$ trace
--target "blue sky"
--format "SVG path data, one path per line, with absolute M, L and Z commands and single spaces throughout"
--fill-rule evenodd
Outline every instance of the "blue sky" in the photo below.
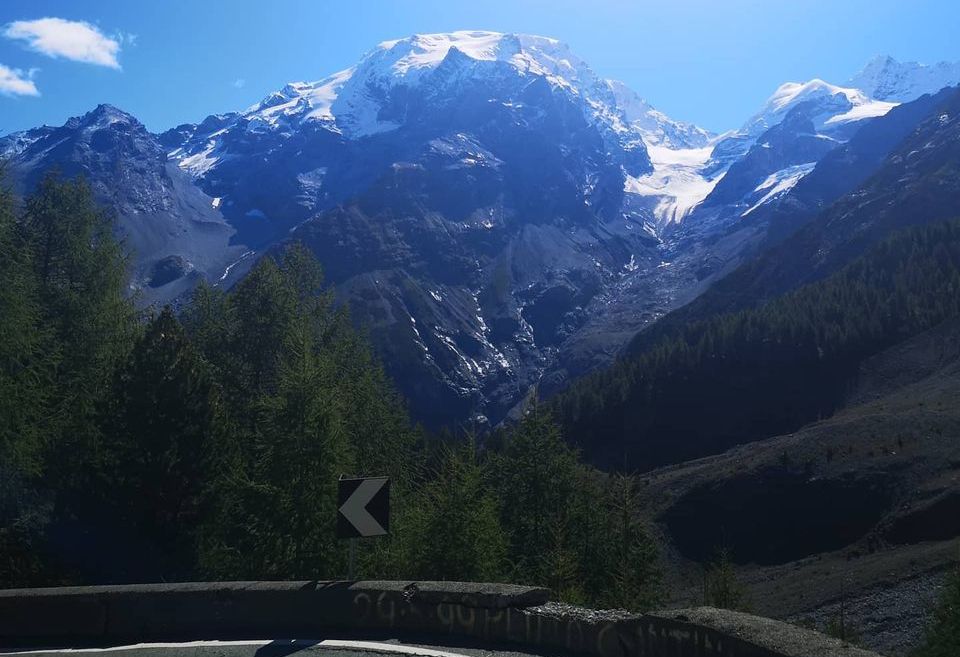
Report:
M 535 33 L 563 39 L 602 76 L 623 80 L 666 114 L 718 131 L 739 126 L 780 83 L 818 77 L 841 84 L 875 54 L 889 54 L 898 59 L 926 62 L 960 59 L 960 3 L 955 0 L 547 0 L 268 0 L 167 0 L 160 2 L 109 0 L 3 0 L 0 9 L 0 107 L 0 134 L 42 124 L 58 125 L 104 101 L 133 113 L 155 132 L 185 122 L 195 122 L 212 113 L 244 108 L 291 80 L 316 80 L 349 66 L 380 41 L 416 33 L 474 29 Z M 34 23 L 43 17 L 63 20 Z

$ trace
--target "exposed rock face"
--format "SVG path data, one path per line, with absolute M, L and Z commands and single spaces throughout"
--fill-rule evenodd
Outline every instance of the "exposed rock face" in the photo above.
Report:
M 0 139 L 0 152 L 9 159 L 14 182 L 21 191 L 30 191 L 44 174 L 54 170 L 66 177 L 81 175 L 88 181 L 96 197 L 115 217 L 117 235 L 132 256 L 131 289 L 139 293 L 144 303 L 164 303 L 172 301 L 192 288 L 201 275 L 215 281 L 243 248 L 231 245 L 230 241 L 235 232 L 215 208 L 212 199 L 199 190 L 185 173 L 167 159 L 166 152 L 156 136 L 151 134 L 133 117 L 109 105 L 101 105 L 86 115 L 71 119 L 60 128 L 45 127 Z
M 369 327 L 375 346 L 419 419 L 431 425 L 498 422 L 536 386 L 546 395 L 576 376 L 610 361 L 633 334 L 695 296 L 770 240 L 770 234 L 787 233 L 808 219 L 800 211 L 781 221 L 770 213 L 796 201 L 807 177 L 818 180 L 817 165 L 861 128 L 925 85 L 902 85 L 895 99 L 817 80 L 782 85 L 741 129 L 721 136 L 667 117 L 623 84 L 599 77 L 564 44 L 544 37 L 486 32 L 460 32 L 411 37 L 378 45 L 351 68 L 317 82 L 289 84 L 245 111 L 220 114 L 152 136 L 132 117 L 105 105 L 58 128 L 39 128 L 0 139 L 0 154 L 10 159 L 22 190 L 28 190 L 44 171 L 57 166 L 65 175 L 85 174 L 99 198 L 117 214 L 117 231 L 134 254 L 132 286 L 146 303 L 177 301 L 201 278 L 229 287 L 263 255 L 293 238 L 311 245 L 359 323 Z M 865 157 L 864 177 L 880 163 Z

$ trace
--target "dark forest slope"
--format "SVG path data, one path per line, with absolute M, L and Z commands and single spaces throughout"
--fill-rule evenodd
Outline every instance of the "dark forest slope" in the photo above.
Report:
M 647 351 L 580 382 L 555 401 L 568 432 L 595 461 L 606 465 L 645 469 L 719 452 L 731 446 L 790 431 L 831 413 L 841 406 L 855 381 L 860 364 L 874 354 L 960 314 L 960 221 L 911 229 L 884 242 L 836 274 L 751 310 L 726 314 L 690 324 Z

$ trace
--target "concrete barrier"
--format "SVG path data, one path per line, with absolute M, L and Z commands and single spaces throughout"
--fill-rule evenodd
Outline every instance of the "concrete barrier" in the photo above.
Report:
M 519 645 L 531 650 L 608 657 L 877 657 L 823 635 L 780 622 L 739 613 L 706 608 L 635 615 L 613 611 L 597 611 L 549 602 L 547 589 L 510 585 L 443 582 L 237 582 L 51 588 L 0 591 L 0 647 L 114 645 L 147 641 L 180 641 L 206 639 L 285 638 L 319 638 L 381 635 L 426 638 L 445 642 L 478 641 L 488 645 Z

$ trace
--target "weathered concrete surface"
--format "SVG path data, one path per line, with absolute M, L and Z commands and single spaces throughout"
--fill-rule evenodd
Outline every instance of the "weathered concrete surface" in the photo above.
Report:
M 772 620 L 708 608 L 635 615 L 624 612 L 603 612 L 547 602 L 547 589 L 509 585 L 441 582 L 311 582 L 243 582 L 84 587 L 0 591 L 0 646 L 29 646 L 112 645 L 150 641 L 181 641 L 205 639 L 255 639 L 269 637 L 321 638 L 330 635 L 387 633 L 391 635 L 479 641 L 484 645 L 515 645 L 530 649 L 607 657 L 876 657 L 817 633 Z
M 646 654 L 736 655 L 740 657 L 766 657 L 789 656 L 818 657 L 877 657 L 876 653 L 861 649 L 839 640 L 786 623 L 739 612 L 702 607 L 701 608 L 655 612 L 644 616 L 648 636 L 652 638 L 652 644 L 660 646 L 660 651 L 654 650 Z M 673 643 L 698 646 L 699 652 L 672 652 L 667 649 L 671 634 L 676 639 Z
M 460 582 L 371 581 L 361 581 L 351 586 L 351 590 L 380 593 L 386 591 L 403 593 L 408 599 L 437 604 L 443 603 L 462 604 L 472 607 L 494 608 L 519 607 L 531 607 L 546 603 L 550 598 L 550 591 L 544 588 L 507 584 Z

